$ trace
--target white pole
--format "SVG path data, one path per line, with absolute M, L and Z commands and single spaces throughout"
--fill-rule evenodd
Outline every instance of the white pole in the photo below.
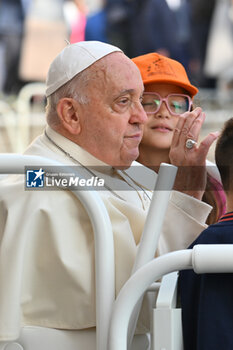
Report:
M 132 272 L 133 273 L 140 267 L 146 263 L 154 258 L 157 248 L 158 242 L 167 208 L 170 196 L 174 183 L 177 171 L 177 167 L 170 164 L 161 163 L 158 174 L 158 176 L 155 187 L 150 206 L 145 224 L 138 249 L 137 254 Z
M 141 238 L 132 272 L 132 275 L 139 268 L 154 258 L 156 252 L 161 231 L 167 209 L 170 196 L 174 183 L 177 171 L 177 167 L 170 164 L 161 163 L 158 174 L 158 176 L 155 187 L 147 217 Z M 137 305 L 136 305 L 129 323 L 128 332 L 128 347 L 130 347 L 135 331 L 136 325 L 138 318 L 142 302 L 142 300 L 140 300 Z

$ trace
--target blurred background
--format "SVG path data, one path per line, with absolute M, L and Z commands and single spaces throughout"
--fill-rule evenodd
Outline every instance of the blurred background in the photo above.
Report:
M 150 52 L 155 51 L 180 61 L 185 67 L 192 83 L 200 89 L 194 104 L 202 106 L 206 114 L 206 120 L 201 137 L 212 131 L 220 130 L 225 120 L 233 116 L 233 0 L 73 0 L 0 0 L 0 152 L 11 152 L 22 153 L 32 139 L 43 131 L 45 123 L 44 111 L 46 100 L 44 95 L 45 87 L 45 79 L 50 62 L 69 42 L 73 43 L 84 40 L 98 40 L 110 43 L 120 47 L 130 58 Z M 214 144 L 209 152 L 209 159 L 213 161 Z

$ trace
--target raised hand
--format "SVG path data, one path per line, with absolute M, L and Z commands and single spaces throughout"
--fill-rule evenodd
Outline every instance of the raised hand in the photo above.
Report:
M 176 127 L 174 133 L 169 155 L 171 163 L 179 168 L 175 182 L 174 189 L 185 193 L 198 199 L 202 199 L 206 184 L 206 159 L 210 146 L 217 138 L 219 134 L 218 132 L 208 134 L 202 142 L 198 146 L 198 138 L 205 119 L 205 114 L 199 106 L 191 112 L 187 112 L 180 116 Z

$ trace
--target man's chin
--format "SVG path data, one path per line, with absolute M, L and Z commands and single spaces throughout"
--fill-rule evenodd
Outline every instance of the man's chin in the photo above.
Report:
M 137 150 L 133 150 L 132 152 L 128 153 L 126 157 L 125 156 L 123 160 L 122 158 L 121 164 L 120 164 L 117 166 L 115 168 L 123 170 L 129 168 L 133 162 L 134 161 L 138 158 L 139 154 L 138 148 Z

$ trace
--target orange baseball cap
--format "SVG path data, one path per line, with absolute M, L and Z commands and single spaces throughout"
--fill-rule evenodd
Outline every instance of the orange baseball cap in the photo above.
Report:
M 173 59 L 164 56 L 157 53 L 151 53 L 143 55 L 131 59 L 136 64 L 140 71 L 144 85 L 151 83 L 166 83 L 176 85 L 181 87 L 188 91 L 192 97 L 198 93 L 198 89 L 190 83 L 185 69 L 181 63 Z

